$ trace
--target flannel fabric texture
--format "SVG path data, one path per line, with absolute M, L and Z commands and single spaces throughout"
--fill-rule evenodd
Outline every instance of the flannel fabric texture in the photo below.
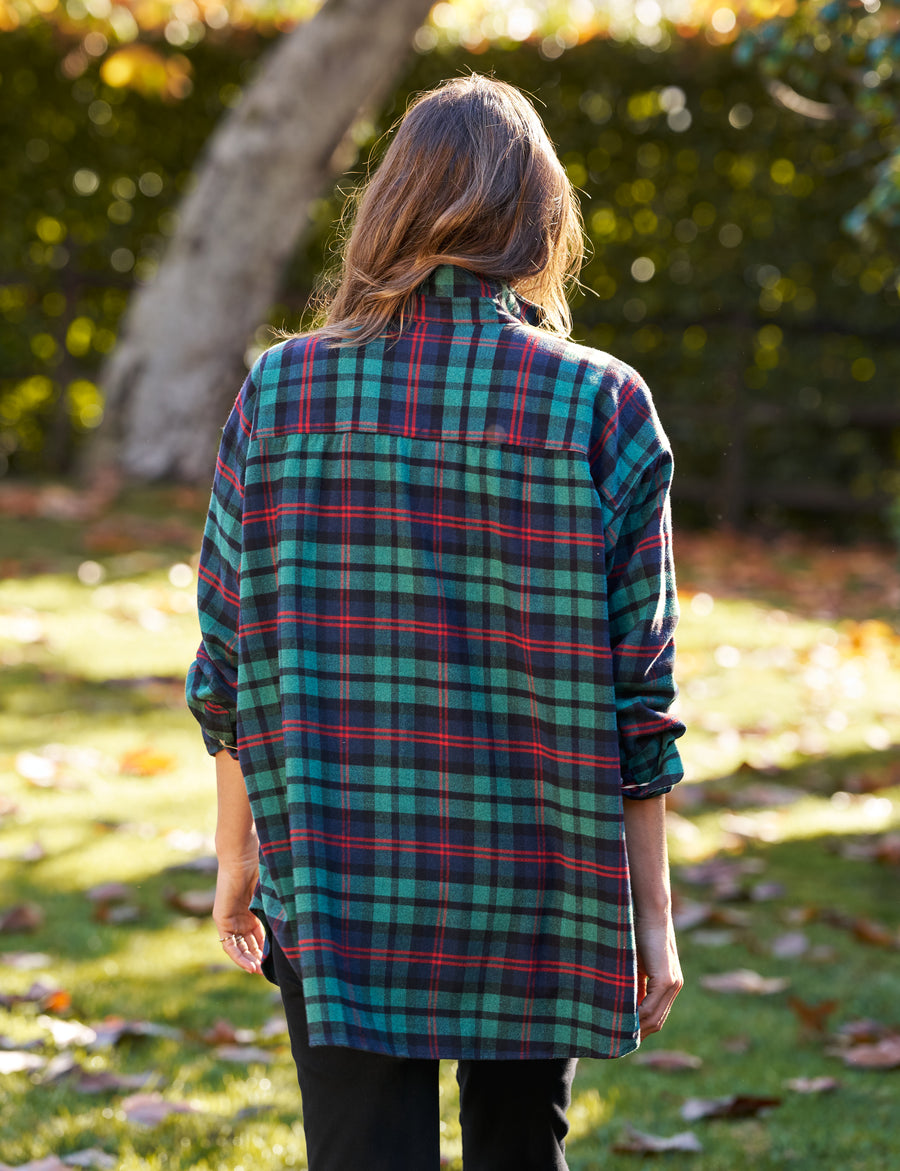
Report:
M 242 766 L 260 841 L 260 881 L 254 902 L 302 980 L 311 1042 L 421 1058 L 616 1057 L 637 1048 L 636 969 L 622 801 L 667 792 L 680 777 L 672 666 L 676 605 L 668 505 L 672 458 L 646 386 L 634 371 L 606 354 L 543 334 L 508 287 L 444 265 L 426 281 L 400 334 L 340 348 L 313 334 L 277 344 L 256 361 L 224 429 L 199 569 L 200 648 L 188 678 L 187 695 L 211 754 L 227 748 Z

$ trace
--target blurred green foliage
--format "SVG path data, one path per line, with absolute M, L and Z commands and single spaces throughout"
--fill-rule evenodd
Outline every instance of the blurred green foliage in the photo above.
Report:
M 841 218 L 873 195 L 868 168 L 889 160 L 893 146 L 886 126 L 871 131 L 863 144 L 854 118 L 808 118 L 772 99 L 770 66 L 741 65 L 732 46 L 714 46 L 698 37 L 673 41 L 666 51 L 596 39 L 548 61 L 535 45 L 494 46 L 482 55 L 444 47 L 416 57 L 386 112 L 357 135 L 363 153 L 401 112 L 410 93 L 467 68 L 493 72 L 535 94 L 565 164 L 581 192 L 592 252 L 575 305 L 577 338 L 630 360 L 649 380 L 676 451 L 682 520 L 784 523 L 824 516 L 830 532 L 887 532 L 886 503 L 900 494 L 900 350 L 897 340 L 900 239 L 877 226 L 857 237 L 842 229 Z M 102 59 L 42 24 L 0 35 L 0 124 L 14 147 L 0 157 L 0 185 L 7 208 L 0 226 L 0 353 L 0 463 L 14 471 L 65 471 L 82 435 L 101 420 L 98 364 L 110 349 L 131 287 L 154 273 L 194 160 L 218 118 L 236 99 L 266 41 L 258 32 L 226 30 L 190 49 L 159 49 L 175 89 L 142 92 L 104 79 Z M 295 327 L 329 249 L 343 196 L 337 192 L 312 208 L 314 230 L 291 267 L 272 323 Z M 822 86 L 841 85 L 840 55 L 822 51 Z M 361 175 L 361 165 L 339 184 L 344 193 Z M 268 340 L 261 330 L 249 349 Z
M 758 64 L 775 98 L 807 112 L 816 119 L 844 121 L 848 133 L 845 140 L 854 144 L 853 164 L 866 172 L 869 189 L 863 199 L 843 216 L 843 227 L 872 247 L 884 242 L 900 225 L 900 18 L 894 5 L 873 0 L 850 4 L 832 0 L 805 0 L 791 14 L 750 27 L 741 37 L 735 57 L 740 64 Z

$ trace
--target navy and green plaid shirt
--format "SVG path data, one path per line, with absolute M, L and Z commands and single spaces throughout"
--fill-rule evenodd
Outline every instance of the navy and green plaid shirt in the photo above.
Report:
M 675 597 L 668 506 L 672 459 L 646 387 L 635 372 L 608 355 L 542 333 L 508 288 L 447 265 L 423 285 L 401 336 L 340 348 L 313 334 L 277 345 L 258 359 L 224 430 L 199 570 L 202 642 L 188 679 L 188 697 L 211 753 L 237 749 L 260 839 L 260 883 L 255 902 L 302 979 L 311 1042 L 427 1058 L 615 1057 L 637 1047 L 636 974 L 622 801 L 666 792 L 682 775 L 675 741 L 684 727 L 670 715 Z

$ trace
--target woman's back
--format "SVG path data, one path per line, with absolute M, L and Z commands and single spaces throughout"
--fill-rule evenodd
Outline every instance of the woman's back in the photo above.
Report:
M 622 795 L 664 790 L 680 775 L 672 742 L 681 725 L 656 710 L 672 686 L 669 654 L 674 613 L 665 614 L 669 567 L 660 540 L 670 461 L 647 391 L 634 373 L 608 356 L 551 337 L 527 324 L 528 309 L 503 286 L 444 265 L 420 288 L 402 336 L 341 348 L 314 334 L 276 346 L 256 365 L 228 426 L 219 469 L 220 527 L 241 558 L 204 566 L 211 583 L 203 613 L 239 629 L 237 735 L 264 859 L 259 905 L 320 1011 L 309 1032 L 317 1041 L 419 1057 L 615 1056 L 636 1046 L 637 1030 L 628 878 L 620 825 Z M 635 578 L 660 621 L 655 637 L 634 639 Z M 640 491 L 648 496 L 637 516 L 640 531 L 621 532 L 622 509 Z M 633 651 L 613 660 L 624 618 Z

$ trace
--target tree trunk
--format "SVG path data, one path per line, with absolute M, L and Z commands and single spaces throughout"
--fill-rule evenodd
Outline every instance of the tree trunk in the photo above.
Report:
M 327 0 L 316 16 L 287 35 L 271 52 L 243 99 L 212 135 L 192 188 L 179 209 L 180 222 L 153 283 L 134 292 L 120 339 L 100 377 L 108 398 L 106 417 L 89 458 L 89 471 L 115 464 L 128 479 L 151 480 L 167 477 L 189 481 L 208 480 L 224 419 L 239 386 L 247 344 L 276 298 L 282 270 L 308 224 L 308 207 L 335 175 L 334 154 L 363 108 L 379 104 L 389 91 L 414 32 L 426 17 L 433 0 Z

